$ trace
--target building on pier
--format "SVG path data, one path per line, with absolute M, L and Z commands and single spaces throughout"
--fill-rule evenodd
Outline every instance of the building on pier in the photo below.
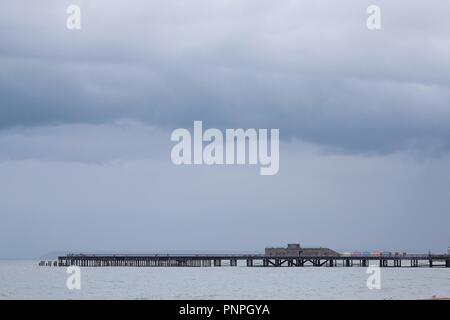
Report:
M 265 248 L 265 256 L 272 257 L 276 257 L 274 256 L 280 257 L 315 256 L 319 257 L 324 256 L 339 256 L 340 254 L 332 249 L 320 247 L 302 247 L 297 243 L 295 244 L 288 244 L 287 247 L 269 247 Z

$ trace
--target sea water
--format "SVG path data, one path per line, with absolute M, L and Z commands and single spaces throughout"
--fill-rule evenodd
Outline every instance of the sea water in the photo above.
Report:
M 428 299 L 434 297 L 450 297 L 450 268 L 382 268 L 380 275 L 380 289 L 368 289 L 367 280 L 370 275 L 365 267 L 337 267 L 333 268 L 321 267 L 293 267 L 287 268 L 263 267 L 204 267 L 194 268 L 174 267 L 170 268 L 158 267 L 101 267 L 95 268 L 83 267 L 80 274 L 81 288 L 69 290 L 66 283 L 69 276 L 65 267 L 39 267 L 36 261 L 0 261 L 0 299 Z

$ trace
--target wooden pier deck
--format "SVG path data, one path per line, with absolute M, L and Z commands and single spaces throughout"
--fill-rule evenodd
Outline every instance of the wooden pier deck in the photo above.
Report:
M 371 266 L 388 267 L 443 267 L 450 268 L 450 254 L 435 255 L 423 254 L 400 256 L 345 256 L 341 255 L 331 256 L 294 256 L 290 257 L 282 256 L 267 256 L 263 254 L 195 254 L 173 255 L 156 254 L 148 255 L 108 254 L 70 254 L 63 256 L 59 256 L 57 260 L 49 263 L 41 262 L 40 265 L 66 266 L 93 267 L 219 267 L 228 266 L 233 267 L 237 266 L 258 267 L 352 267 L 356 266 L 365 267 Z

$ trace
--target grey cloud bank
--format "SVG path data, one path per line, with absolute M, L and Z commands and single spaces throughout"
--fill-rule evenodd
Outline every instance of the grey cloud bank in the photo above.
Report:
M 292 241 L 344 250 L 394 249 L 444 251 L 449 244 L 450 136 L 450 3 L 443 1 L 376 1 L 382 7 L 382 30 L 374 32 L 366 29 L 366 9 L 373 1 L 255 1 L 198 0 L 182 1 L 40 1 L 4 0 L 0 5 L 0 258 L 34 257 L 52 250 L 127 251 L 176 250 L 251 250 Z M 259 177 L 257 167 L 177 167 L 170 162 L 170 134 L 175 128 L 190 128 L 194 120 L 202 120 L 207 128 L 280 128 L 280 172 L 274 177 Z M 65 8 L 72 3 L 82 6 L 82 30 L 67 31 Z
M 429 144 L 439 151 L 448 151 L 450 137 L 449 119 L 450 27 L 446 14 L 450 5 L 440 1 L 379 1 L 383 11 L 383 30 L 371 33 L 365 26 L 367 1 L 289 1 L 281 3 L 270 1 L 194 1 L 185 4 L 169 1 L 141 1 L 80 3 L 83 14 L 83 28 L 78 33 L 65 30 L 65 8 L 69 2 L 52 1 L 36 4 L 20 1 L 3 1 L 2 6 L 0 58 L 1 127 L 87 122 L 98 123 L 130 118 L 168 129 L 187 125 L 196 119 L 203 119 L 215 127 L 280 127 L 284 139 L 295 137 L 333 148 L 340 152 L 363 153 L 383 153 L 410 148 L 420 149 Z
M 126 120 L 103 124 L 63 124 L 56 126 L 43 126 L 23 128 L 16 128 L 4 130 L 0 137 L 0 150 L 5 151 L 0 154 L 0 161 L 35 160 L 43 161 L 74 162 L 101 164 L 117 161 L 121 161 L 145 159 L 167 159 L 167 150 L 170 146 L 168 134 L 154 127 L 147 126 L 139 122 Z

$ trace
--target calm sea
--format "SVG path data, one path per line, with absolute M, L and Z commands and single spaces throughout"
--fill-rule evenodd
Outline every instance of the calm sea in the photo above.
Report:
M 427 268 L 412 269 L 406 268 L 381 269 L 381 289 L 368 289 L 366 283 L 368 275 L 363 267 L 340 268 L 257 268 L 238 267 L 202 268 L 135 268 L 127 267 L 105 268 L 81 268 L 81 290 L 69 290 L 66 285 L 68 275 L 63 267 L 38 267 L 36 261 L 0 261 L 0 299 L 427 299 L 434 296 L 443 297 L 450 297 L 450 269 L 440 268 L 433 269 Z

